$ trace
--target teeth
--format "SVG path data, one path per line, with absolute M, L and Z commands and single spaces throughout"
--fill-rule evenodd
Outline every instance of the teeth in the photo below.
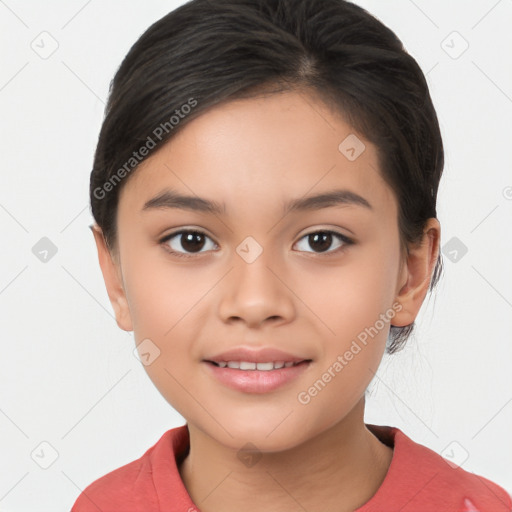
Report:
M 279 369 L 284 367 L 288 368 L 295 365 L 300 363 L 286 362 L 282 361 L 270 362 L 259 362 L 259 363 L 243 361 L 221 361 L 215 363 L 222 368 L 228 367 L 228 368 L 244 370 L 252 370 L 269 371 L 275 369 Z
M 274 369 L 274 365 L 272 362 L 268 362 L 266 363 L 258 363 L 256 364 L 256 368 L 259 370 L 263 370 L 265 371 L 272 370 Z

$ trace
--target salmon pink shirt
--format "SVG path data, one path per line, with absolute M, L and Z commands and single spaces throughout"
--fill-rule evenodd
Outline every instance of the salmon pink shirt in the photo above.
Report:
M 384 481 L 372 498 L 354 512 L 512 512 L 512 499 L 504 489 L 487 479 L 457 467 L 452 467 L 448 461 L 432 450 L 413 441 L 397 428 L 367 424 L 367 428 L 385 444 L 393 448 L 393 456 Z M 78 497 L 71 512 L 200 512 L 200 508 L 193 503 L 181 479 L 178 469 L 179 465 L 189 451 L 189 433 L 187 424 L 165 432 L 155 445 L 148 449 L 140 458 L 109 473 L 90 484 Z

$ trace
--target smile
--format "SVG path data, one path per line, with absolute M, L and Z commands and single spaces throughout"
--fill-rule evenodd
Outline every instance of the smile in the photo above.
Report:
M 262 362 L 232 360 L 228 361 L 218 360 L 219 361 L 204 360 L 203 363 L 208 375 L 221 384 L 239 392 L 261 394 L 268 393 L 291 384 L 294 380 L 299 378 L 310 366 L 313 360 L 309 359 L 304 359 L 295 361 L 260 361 Z
M 284 368 L 282 367 L 288 368 L 301 363 L 302 362 L 296 362 L 288 361 L 290 362 L 280 361 L 259 362 L 239 361 L 224 361 L 214 362 L 212 361 L 213 364 L 219 367 L 223 368 L 227 368 L 252 371 L 253 370 L 265 371 L 269 371 Z

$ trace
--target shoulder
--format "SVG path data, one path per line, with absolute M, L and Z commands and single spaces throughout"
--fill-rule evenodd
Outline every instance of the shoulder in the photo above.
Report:
M 411 483 L 426 484 L 425 496 L 430 495 L 430 500 L 435 499 L 431 496 L 435 494 L 441 498 L 440 503 L 451 504 L 456 512 L 512 512 L 512 500 L 510 496 L 502 487 L 482 476 L 466 470 L 449 459 L 452 452 L 447 452 L 445 458 L 428 447 L 415 442 L 400 432 L 396 434 L 407 451 L 406 458 Z
M 182 446 L 186 436 L 183 430 L 187 427 L 179 427 L 165 432 L 155 445 L 150 448 L 139 458 L 106 474 L 93 482 L 84 489 L 74 503 L 71 512 L 117 512 L 121 510 L 128 512 L 159 510 L 159 499 L 154 477 L 156 473 L 166 473 L 172 478 L 173 474 L 178 475 L 175 460 L 175 451 Z
M 138 507 L 142 498 L 141 493 L 144 493 L 144 499 L 148 505 L 154 505 L 155 492 L 150 476 L 150 467 L 145 453 L 141 458 L 116 469 L 94 481 L 83 490 L 73 505 L 71 512 L 96 512 L 100 510 L 104 512 L 115 511 L 122 503 L 127 507 L 123 510 L 130 511 L 142 510 Z
M 382 487 L 382 497 L 388 502 L 400 507 L 401 512 L 449 510 L 455 512 L 512 512 L 512 498 L 503 488 L 486 478 L 466 470 L 449 460 L 451 453 L 447 453 L 445 458 L 429 448 L 414 441 L 397 428 L 371 425 L 371 430 L 386 444 L 394 447 L 393 459 Z

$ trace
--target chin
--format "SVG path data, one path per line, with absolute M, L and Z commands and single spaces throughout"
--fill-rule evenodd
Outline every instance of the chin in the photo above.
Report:
M 240 417 L 226 418 L 222 425 L 230 425 L 227 429 L 229 433 L 220 428 L 216 429 L 210 435 L 226 446 L 238 450 L 250 443 L 254 445 L 261 452 L 279 452 L 294 448 L 306 441 L 311 437 L 314 437 L 315 433 L 309 431 L 308 427 L 305 421 L 292 420 L 292 416 L 296 413 L 292 412 L 288 418 L 282 414 L 278 416 L 254 417 L 248 420 L 243 421 Z

